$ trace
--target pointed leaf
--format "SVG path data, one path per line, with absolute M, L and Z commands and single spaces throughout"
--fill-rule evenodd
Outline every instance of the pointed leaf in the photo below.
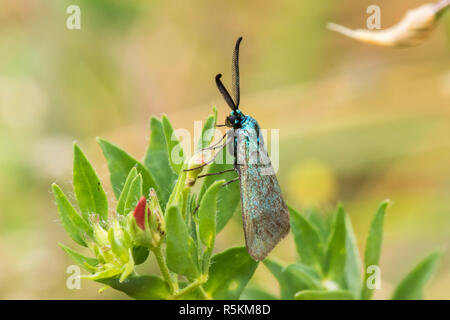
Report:
M 240 296 L 240 300 L 277 300 L 277 298 L 271 294 L 258 287 L 254 285 L 249 284 L 244 290 Z
M 314 226 L 316 227 L 323 242 L 325 243 L 327 242 L 330 231 L 330 222 L 328 218 L 322 216 L 318 209 L 314 208 L 310 208 L 312 209 L 307 210 L 306 215 L 307 220 Z
M 290 273 L 285 271 L 286 268 L 280 263 L 273 259 L 266 258 L 263 262 L 264 264 L 276 278 L 279 284 L 280 290 L 280 298 L 283 300 L 294 299 L 295 293 L 301 290 L 307 289 L 307 285 L 299 278 L 294 276 Z
M 346 254 L 345 277 L 345 286 L 353 295 L 356 299 L 360 299 L 361 289 L 361 270 L 362 266 L 355 235 L 352 226 L 351 222 L 350 217 L 346 214 L 345 220 L 347 233 L 346 246 Z
M 167 264 L 170 270 L 176 273 L 186 276 L 191 279 L 196 279 L 199 275 L 197 249 L 193 240 L 190 236 L 186 225 L 179 211 L 178 207 L 169 206 L 165 218 L 166 220 L 166 229 L 167 233 L 166 238 L 166 252 Z
M 214 106 L 213 109 L 213 114 L 209 116 L 205 122 L 204 127 L 203 125 L 201 136 L 198 142 L 198 149 L 200 150 L 204 148 L 208 147 L 214 137 L 217 118 L 217 110 Z
M 150 188 L 156 188 L 156 185 L 152 176 L 148 170 L 128 153 L 111 143 L 98 137 L 98 141 L 103 151 L 104 155 L 107 160 L 110 173 L 112 187 L 117 199 L 119 199 L 120 195 L 125 184 L 126 179 L 130 171 L 134 167 L 136 167 L 138 173 L 142 174 L 143 184 L 143 190 L 144 194 L 148 194 Z
M 304 264 L 314 267 L 316 270 L 321 271 L 321 267 L 323 263 L 325 252 L 325 244 L 322 239 L 317 228 L 313 225 L 304 217 L 294 209 L 289 206 L 291 221 L 291 229 L 294 236 L 297 252 L 300 257 L 300 261 Z
M 122 215 L 126 214 L 125 209 L 125 203 L 129 194 L 131 185 L 138 174 L 137 171 L 135 167 L 133 167 L 130 171 L 127 177 L 123 187 L 122 191 L 118 200 L 118 203 L 116 209 L 117 213 Z
M 167 147 L 166 140 L 162 123 L 159 119 L 152 117 L 150 121 L 150 129 L 151 131 L 150 140 L 145 157 L 144 164 L 153 175 L 156 183 L 160 192 L 160 203 L 163 210 L 164 210 L 171 191 L 176 181 L 177 177 L 170 164 L 169 159 L 169 155 Z
M 178 138 L 176 136 L 173 128 L 170 122 L 166 116 L 162 116 L 162 123 L 166 141 L 167 149 L 169 157 L 169 162 L 171 166 L 173 171 L 178 175 L 184 163 L 184 152 Z
M 96 281 L 108 285 L 115 289 L 123 292 L 129 296 L 135 299 L 140 300 L 164 300 L 170 298 L 170 291 L 167 282 L 160 278 L 155 276 L 149 275 L 137 276 L 133 275 L 129 277 L 124 281 L 120 283 L 118 278 L 101 279 Z
M 98 260 L 94 258 L 92 258 L 86 257 L 67 247 L 61 243 L 58 243 L 59 246 L 77 263 L 81 266 L 87 271 L 89 272 L 93 272 L 98 264 Z
M 218 233 L 222 230 L 234 214 L 238 209 L 240 204 L 240 188 L 238 182 L 234 182 L 220 189 L 218 193 L 218 201 L 216 231 Z M 226 153 L 226 146 L 218 155 L 215 162 L 210 165 L 207 173 L 213 173 L 233 169 L 233 164 L 226 164 L 226 159 L 227 151 Z M 237 173 L 233 171 L 222 174 L 218 176 L 209 176 L 204 178 L 204 180 L 199 198 L 201 200 L 207 189 L 218 179 L 223 179 L 227 181 L 237 177 Z
M 434 252 L 418 263 L 398 285 L 394 291 L 392 299 L 395 300 L 416 300 L 423 299 L 422 292 L 426 284 L 433 275 L 437 269 L 437 265 L 441 256 L 441 252 Z
M 142 195 L 143 195 L 143 181 L 142 177 L 139 173 L 132 182 L 130 186 L 126 201 L 125 200 L 124 210 L 124 214 L 128 214 L 129 212 L 133 211 Z
M 216 234 L 216 217 L 217 199 L 217 195 L 221 187 L 225 181 L 223 180 L 219 180 L 214 183 L 209 187 L 201 201 L 198 212 L 199 222 L 199 233 L 201 241 L 208 247 L 211 248 L 213 247 Z
M 177 181 L 167 202 L 166 207 L 166 211 L 165 215 L 167 212 L 169 207 L 173 206 L 177 207 L 180 211 L 181 212 L 183 212 L 184 204 L 184 202 L 188 200 L 183 198 L 183 192 L 185 188 L 186 175 L 187 175 L 183 167 L 178 177 Z
M 282 271 L 285 276 L 293 288 L 294 289 L 293 285 L 297 283 L 301 285 L 298 286 L 302 289 L 323 289 L 320 277 L 316 270 L 306 265 L 302 264 L 291 264 L 284 268 Z
M 52 189 L 58 210 L 59 215 L 63 225 L 65 229 L 71 238 L 77 243 L 83 246 L 87 246 L 83 239 L 84 233 L 92 237 L 92 229 L 90 225 L 79 215 L 57 184 L 52 184 Z
M 82 214 L 85 220 L 88 221 L 88 214 L 98 214 L 103 221 L 106 221 L 108 217 L 108 203 L 106 194 L 96 173 L 92 166 L 87 159 L 78 145 L 74 144 L 73 184 L 74 190 Z
M 212 257 L 209 275 L 209 279 L 204 286 L 205 291 L 214 299 L 220 299 L 229 300 L 238 299 L 255 271 L 258 263 L 251 258 L 248 253 L 246 247 L 234 247 L 218 254 Z
M 367 285 L 367 280 L 370 276 L 370 273 L 367 272 L 369 266 L 378 266 L 381 253 L 382 240 L 383 234 L 383 226 L 384 218 L 386 211 L 387 207 L 390 203 L 389 200 L 384 200 L 379 206 L 370 226 L 369 232 L 366 243 L 364 264 L 365 262 L 364 275 L 365 273 L 364 279 L 362 285 L 362 291 L 361 295 L 362 299 L 367 300 L 371 298 L 374 289 L 370 289 Z
M 340 290 L 334 291 L 328 291 L 308 290 L 298 292 L 295 296 L 295 299 L 298 300 L 354 300 L 354 299 L 351 293 L 347 291 Z
M 325 259 L 324 272 L 327 277 L 327 279 L 332 280 L 341 285 L 343 284 L 346 259 L 346 235 L 345 212 L 342 206 L 339 205 L 334 219 L 328 244 Z

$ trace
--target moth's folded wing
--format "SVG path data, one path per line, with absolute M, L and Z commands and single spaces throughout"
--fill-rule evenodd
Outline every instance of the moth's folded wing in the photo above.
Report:
M 256 260 L 263 260 L 282 238 L 286 236 L 289 231 L 289 216 L 288 209 L 282 197 L 281 192 L 276 176 L 261 174 L 261 166 L 244 164 L 240 168 L 241 200 L 244 231 L 247 247 L 250 255 Z

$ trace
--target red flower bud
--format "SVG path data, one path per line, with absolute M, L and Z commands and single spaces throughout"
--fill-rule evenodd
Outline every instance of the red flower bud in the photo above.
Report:
M 143 230 L 145 230 L 145 209 L 147 204 L 146 201 L 146 197 L 142 196 L 136 206 L 133 213 L 135 219 L 138 226 Z M 150 215 L 151 213 L 149 208 L 147 206 L 147 211 L 148 219 L 150 219 Z

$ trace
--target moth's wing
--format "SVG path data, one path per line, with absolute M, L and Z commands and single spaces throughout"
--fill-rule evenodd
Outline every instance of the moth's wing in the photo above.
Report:
M 246 245 L 250 254 L 254 259 L 259 261 L 264 259 L 280 240 L 288 234 L 290 228 L 288 208 L 282 197 L 281 191 L 276 177 L 271 166 L 270 161 L 264 164 L 259 161 L 254 161 L 255 152 L 257 152 L 256 139 L 243 130 L 238 130 L 238 144 L 237 148 L 238 164 L 238 170 L 240 177 L 240 184 L 241 202 L 243 222 Z M 269 159 L 261 138 L 260 143 L 259 152 L 263 153 Z

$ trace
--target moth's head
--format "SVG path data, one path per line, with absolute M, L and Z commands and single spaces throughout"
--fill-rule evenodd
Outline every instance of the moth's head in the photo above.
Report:
M 244 115 L 238 108 L 237 110 L 233 110 L 230 114 L 226 119 L 225 124 L 227 127 L 231 127 L 236 128 L 240 127 L 242 122 L 243 122 L 245 116 Z

